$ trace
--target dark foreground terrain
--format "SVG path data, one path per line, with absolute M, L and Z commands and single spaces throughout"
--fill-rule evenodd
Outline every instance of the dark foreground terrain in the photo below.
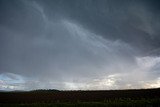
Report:
M 138 90 L 119 90 L 99 91 L 68 91 L 48 90 L 40 90 L 24 92 L 25 91 L 4 92 L 0 92 L 0 107 L 48 107 L 120 107 L 118 106 L 125 107 L 160 107 L 160 89 L 140 89 Z

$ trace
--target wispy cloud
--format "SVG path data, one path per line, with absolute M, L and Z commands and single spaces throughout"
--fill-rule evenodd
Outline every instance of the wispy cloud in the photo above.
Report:
M 129 1 L 100 0 L 91 1 L 80 1 L 74 0 L 67 1 L 63 0 L 45 1 L 37 1 L 39 0 L 28 1 L 24 0 L 20 1 L 0 1 L 0 13 L 2 13 L 0 21 L 0 89 L 9 90 L 28 90 L 41 88 L 70 89 L 113 89 L 136 88 L 142 88 L 159 87 L 159 68 L 160 70 L 159 43 L 160 39 L 158 35 L 160 34 L 159 30 L 160 26 L 159 10 L 150 4 L 149 1 L 141 1 L 137 0 Z

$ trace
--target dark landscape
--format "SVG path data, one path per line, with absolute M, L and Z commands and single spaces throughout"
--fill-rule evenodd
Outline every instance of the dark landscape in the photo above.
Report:
M 0 92 L 0 105 L 1 107 L 10 106 L 10 107 L 15 106 L 33 106 L 40 107 L 38 106 L 50 107 L 54 106 L 56 107 L 75 106 L 81 107 L 86 106 L 86 107 L 90 106 L 95 107 L 101 107 L 120 106 L 124 106 L 128 107 L 132 106 L 133 107 L 137 106 L 146 107 L 159 107 L 160 105 L 160 89 L 158 88 L 156 89 L 144 89 L 124 90 L 109 90 L 83 91 L 80 90 L 76 91 L 69 91 L 49 90 L 42 90 L 24 91 L 20 91 L 4 92 Z

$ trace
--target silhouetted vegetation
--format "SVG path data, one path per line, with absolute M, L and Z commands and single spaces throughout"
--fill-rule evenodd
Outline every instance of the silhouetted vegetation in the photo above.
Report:
M 74 107 L 85 107 L 83 106 L 92 107 L 109 107 L 114 106 L 128 107 L 133 106 L 133 107 L 137 106 L 146 107 L 159 107 L 160 105 L 160 89 L 139 89 L 135 90 L 111 90 L 105 91 L 107 90 L 87 91 L 69 91 L 49 90 L 36 90 L 25 92 L 0 92 L 0 107 L 6 106 L 15 107 L 27 107 L 31 106 L 36 107 Z

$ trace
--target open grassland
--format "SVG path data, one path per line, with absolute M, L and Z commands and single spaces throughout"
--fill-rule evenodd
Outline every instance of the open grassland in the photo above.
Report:
M 118 99 L 116 100 L 109 100 L 102 102 L 76 102 L 76 103 L 71 102 L 67 102 L 63 103 L 65 102 L 55 103 L 24 103 L 14 104 L 16 103 L 10 104 L 0 104 L 0 107 L 160 107 L 160 99 L 151 99 L 153 100 L 145 99 L 138 100 L 124 99 Z
M 0 92 L 0 107 L 48 107 L 160 107 L 160 89 L 143 89 L 139 90 L 114 90 L 104 91 L 100 90 L 94 91 L 67 91 L 49 90 L 41 90 L 25 92 Z

